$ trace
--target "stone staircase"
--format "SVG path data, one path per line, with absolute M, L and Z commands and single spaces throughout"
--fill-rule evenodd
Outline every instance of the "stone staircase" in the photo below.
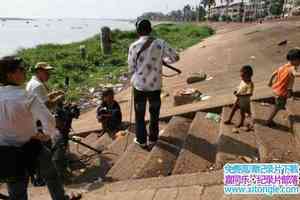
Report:
M 254 130 L 246 131 L 241 129 L 237 132 L 233 131 L 234 125 L 226 125 L 222 123 L 228 118 L 231 108 L 225 105 L 217 110 L 221 120 L 218 122 L 213 119 L 207 119 L 207 113 L 203 111 L 195 113 L 189 117 L 175 116 L 168 121 L 167 125 L 163 125 L 158 143 L 150 150 L 144 150 L 133 142 L 134 134 L 123 136 L 113 140 L 104 135 L 100 137 L 94 134 L 89 135 L 82 141 L 91 142 L 95 148 L 104 149 L 97 162 L 93 161 L 94 165 L 88 166 L 86 170 L 77 177 L 72 187 L 83 186 L 87 192 L 83 199 L 97 200 L 140 199 L 162 200 L 171 199 L 177 200 L 202 199 L 208 200 L 247 199 L 262 199 L 266 197 L 252 196 L 224 196 L 223 189 L 223 174 L 222 167 L 229 162 L 249 163 L 266 162 L 300 162 L 300 99 L 289 100 L 286 111 L 280 111 L 275 120 L 277 126 L 273 128 L 268 127 L 264 125 L 272 107 L 266 98 L 265 102 L 259 101 L 252 102 L 252 110 L 255 123 Z M 267 199 L 284 199 L 299 200 L 300 196 L 280 197 L 274 196 Z M 236 113 L 232 123 L 237 124 L 239 118 L 239 113 Z M 91 152 L 80 149 L 87 154 Z M 99 178 L 103 181 L 94 182 Z
M 239 112 L 235 115 L 232 126 L 222 123 L 228 118 L 231 108 L 227 106 L 221 107 L 221 112 L 215 114 L 221 115 L 221 121 L 217 122 L 207 118 L 207 112 L 198 112 L 188 118 L 177 116 L 172 117 L 167 126 L 161 132 L 159 142 L 149 151 L 143 150 L 132 142 L 132 134 L 130 140 L 131 144 L 124 153 L 118 152 L 119 156 L 112 162 L 104 178 L 113 183 L 100 183 L 93 186 L 92 191 L 86 194 L 84 199 L 115 199 L 144 199 L 159 200 L 172 199 L 177 200 L 202 199 L 209 200 L 246 199 L 251 200 L 266 199 L 285 199 L 298 200 L 300 196 L 276 196 L 272 197 L 256 196 L 225 196 L 223 190 L 223 176 L 222 167 L 229 162 L 249 163 L 266 162 L 300 162 L 299 142 L 300 138 L 300 100 L 289 100 L 286 111 L 280 111 L 275 119 L 276 127 L 271 128 L 264 125 L 272 107 L 267 98 L 263 101 L 256 101 L 252 103 L 252 110 L 255 123 L 254 130 L 249 131 L 240 129 L 236 133 L 233 126 L 239 121 Z M 122 139 L 114 142 L 122 143 Z

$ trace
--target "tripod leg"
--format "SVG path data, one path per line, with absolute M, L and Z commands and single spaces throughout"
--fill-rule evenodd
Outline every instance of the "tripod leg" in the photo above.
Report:
M 102 153 L 103 152 L 90 146 L 86 144 L 71 137 L 70 140 L 87 148 L 99 154 L 100 154 Z

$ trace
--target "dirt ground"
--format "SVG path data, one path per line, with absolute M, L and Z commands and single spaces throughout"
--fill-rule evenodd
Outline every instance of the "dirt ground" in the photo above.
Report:
M 188 49 L 181 53 L 181 60 L 173 66 L 181 69 L 184 72 L 179 76 L 163 79 L 163 91 L 170 96 L 163 98 L 161 116 L 176 112 L 173 105 L 173 96 L 176 91 L 183 88 L 193 88 L 198 89 L 204 94 L 212 97 L 207 102 L 203 102 L 197 103 L 198 106 L 204 103 L 208 104 L 217 99 L 222 102 L 222 99 L 227 102 L 232 100 L 232 93 L 240 81 L 239 70 L 242 65 L 251 64 L 254 68 L 254 75 L 253 79 L 257 90 L 261 94 L 270 92 L 266 85 L 269 77 L 273 70 L 287 61 L 285 59 L 288 49 L 296 46 L 300 46 L 300 42 L 299 38 L 300 34 L 300 18 L 296 18 L 286 21 L 271 21 L 260 24 L 254 23 L 250 24 L 228 23 L 216 23 L 210 24 L 216 31 L 215 35 Z M 79 120 L 75 121 L 74 126 L 75 132 L 87 131 L 101 128 L 95 119 L 95 109 L 82 115 Z M 129 122 L 130 100 L 130 90 L 128 89 L 115 96 L 121 105 L 124 120 Z M 190 73 L 202 71 L 213 77 L 212 80 L 189 85 L 185 82 Z M 196 104 L 190 104 L 183 109 L 187 111 L 194 108 Z M 278 43 L 284 40 L 288 40 L 287 45 L 278 46 Z M 164 69 L 164 73 L 170 74 L 170 71 Z

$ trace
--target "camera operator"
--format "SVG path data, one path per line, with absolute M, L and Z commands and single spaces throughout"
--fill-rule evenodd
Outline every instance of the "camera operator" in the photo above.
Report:
M 64 93 L 63 91 L 55 91 L 50 93 L 50 89 L 48 88 L 46 84 L 50 77 L 51 72 L 54 68 L 45 62 L 40 62 L 35 65 L 34 70 L 34 74 L 31 79 L 28 83 L 26 89 L 29 94 L 37 96 L 40 100 L 40 101 L 44 103 L 50 111 L 56 111 L 63 107 Z M 60 176 L 63 181 L 67 177 L 68 177 L 66 157 L 66 153 L 68 146 L 68 141 L 65 137 L 66 133 L 59 128 L 60 134 L 55 142 L 53 152 L 53 161 L 57 170 Z M 33 183 L 38 186 L 44 185 L 43 179 L 38 172 L 36 173 L 36 177 L 34 177 Z M 38 128 L 42 131 L 43 124 L 38 121 L 37 120 Z M 51 147 L 53 145 L 49 144 L 47 145 Z M 61 122 L 60 120 L 56 123 Z
M 7 182 L 9 197 L 10 200 L 28 200 L 27 191 L 30 168 L 35 167 L 35 163 L 40 167 L 41 173 L 45 178 L 51 196 L 53 200 L 75 199 L 80 199 L 81 195 L 70 197 L 66 195 L 64 190 L 63 185 L 51 160 L 51 152 L 41 144 L 51 139 L 52 137 L 53 141 L 59 134 L 55 127 L 55 120 L 45 105 L 41 103 L 37 97 L 27 93 L 22 87 L 25 81 L 25 69 L 22 60 L 15 57 L 4 57 L 0 62 L 0 81 L 3 85 L 0 89 L 0 157 L 6 161 L 1 163 L 1 179 Z M 36 133 L 35 123 L 38 118 L 44 126 L 44 134 Z
M 97 109 L 97 116 L 98 122 L 102 124 L 103 131 L 108 133 L 111 137 L 114 137 L 114 135 L 120 128 L 122 120 L 122 115 L 121 110 L 119 105 L 114 99 L 114 93 L 113 89 L 108 88 L 103 91 L 102 98 L 102 103 Z

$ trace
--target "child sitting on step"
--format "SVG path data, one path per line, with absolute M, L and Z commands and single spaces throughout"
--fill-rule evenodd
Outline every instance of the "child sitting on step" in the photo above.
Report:
M 103 91 L 102 98 L 102 103 L 97 109 L 97 116 L 98 122 L 102 124 L 103 131 L 107 133 L 112 137 L 114 137 L 114 134 L 120 130 L 122 121 L 122 116 L 121 109 L 117 101 L 114 100 L 114 93 L 113 89 L 109 88 L 108 88 Z
M 246 65 L 241 68 L 240 73 L 241 79 L 242 79 L 237 91 L 234 92 L 235 97 L 236 95 L 236 100 L 234 104 L 228 120 L 223 123 L 227 124 L 231 124 L 232 119 L 235 113 L 239 108 L 241 117 L 239 124 L 235 127 L 239 128 L 243 126 L 244 126 L 244 122 L 246 117 L 246 113 L 250 118 L 251 116 L 251 107 L 250 105 L 251 97 L 253 93 L 254 89 L 254 85 L 252 81 L 253 71 L 252 67 L 250 65 Z M 252 123 L 251 126 L 253 125 Z
M 287 60 L 290 61 L 286 64 L 277 69 L 272 75 L 269 82 L 269 87 L 272 87 L 272 89 L 275 95 L 275 105 L 268 120 L 266 125 L 271 127 L 276 125 L 273 120 L 274 118 L 280 110 L 285 109 L 286 104 L 288 98 L 292 97 L 294 81 L 295 77 L 300 77 L 300 72 L 297 72 L 297 69 L 300 64 L 300 48 L 294 48 L 289 51 L 287 55 Z

